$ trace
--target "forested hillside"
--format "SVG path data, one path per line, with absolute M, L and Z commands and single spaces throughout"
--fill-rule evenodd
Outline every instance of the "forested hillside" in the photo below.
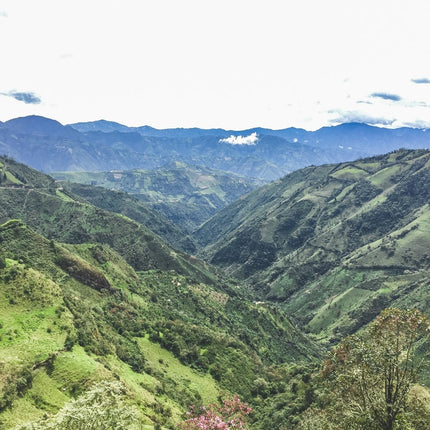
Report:
M 426 151 L 411 151 L 401 150 L 387 155 L 340 164 L 306 168 L 293 173 L 242 198 L 222 211 L 201 227 L 196 236 L 205 249 L 202 255 L 232 275 L 250 283 L 262 299 L 277 303 L 297 319 L 305 329 L 320 338 L 335 342 L 345 335 L 353 333 L 378 315 L 383 308 L 393 305 L 404 307 L 417 307 L 426 312 L 430 311 L 429 286 L 430 262 L 428 252 L 430 244 L 429 227 L 430 153 Z
M 146 207 L 164 215 L 170 222 L 189 231 L 193 231 L 217 212 L 243 195 L 263 184 L 263 182 L 252 178 L 207 168 L 187 165 L 183 163 L 176 162 L 162 168 L 150 170 L 137 169 L 125 171 L 95 172 L 70 172 L 52 173 L 55 178 L 73 182 L 64 184 L 76 194 L 83 195 L 88 200 L 99 207 L 107 196 L 107 191 L 86 187 L 79 186 L 72 183 L 95 185 L 109 189 L 123 191 L 135 197 L 144 203 L 141 207 Z M 104 208 L 112 210 L 107 202 Z M 125 203 L 122 207 L 126 208 L 131 205 Z
M 56 428 L 68 413 L 82 416 L 90 423 L 92 414 L 105 414 L 116 428 L 175 428 L 190 405 L 207 403 L 238 394 L 245 401 L 259 410 L 252 417 L 254 428 L 263 428 L 270 421 L 271 402 L 265 400 L 269 394 L 295 400 L 295 414 L 283 414 L 278 420 L 286 423 L 307 406 L 306 393 L 314 388 L 308 383 L 302 385 L 298 395 L 284 381 L 294 381 L 309 372 L 323 350 L 299 331 L 284 313 L 271 304 L 258 302 L 245 286 L 229 279 L 209 265 L 175 250 L 136 221 L 96 208 L 63 189 L 49 177 L 3 157 L 0 190 L 1 203 L 0 255 L 0 360 L 2 371 L 0 382 L 0 421 L 6 430 L 33 421 L 35 428 Z
M 193 239 L 128 194 L 88 185 L 65 184 L 4 156 L 0 160 L 0 368 L 0 422 L 5 429 L 73 429 L 81 426 L 97 429 L 97 419 L 117 429 L 193 429 L 191 421 L 185 422 L 189 406 L 200 412 L 194 419 L 207 419 L 207 410 L 223 415 L 225 408 L 199 409 L 216 401 L 229 402 L 250 412 L 247 420 L 249 429 L 286 428 L 303 429 L 345 428 L 345 423 L 362 421 L 361 430 L 375 420 L 407 423 L 415 430 L 430 422 L 427 410 L 430 393 L 416 382 L 429 383 L 430 368 L 414 366 L 427 354 L 429 299 L 429 225 L 430 151 L 402 151 L 342 164 L 307 167 L 247 194 L 218 213 L 195 232 Z M 367 344 L 368 357 L 382 370 L 365 369 L 375 386 L 369 393 L 377 399 L 384 384 L 384 356 L 396 361 L 398 372 L 408 371 L 399 405 L 406 413 L 386 412 L 387 401 L 355 418 L 355 372 L 362 372 L 361 345 Z M 198 249 L 206 262 L 177 249 Z M 348 397 L 338 390 L 340 380 L 349 384 Z M 330 345 L 338 346 L 320 365 Z M 177 244 L 174 248 L 149 228 Z M 399 343 L 383 340 L 397 335 Z M 416 307 L 424 314 L 404 311 Z M 423 334 L 414 333 L 419 321 Z M 381 330 L 380 340 L 375 339 L 375 330 Z M 395 330 L 396 321 L 404 321 Z

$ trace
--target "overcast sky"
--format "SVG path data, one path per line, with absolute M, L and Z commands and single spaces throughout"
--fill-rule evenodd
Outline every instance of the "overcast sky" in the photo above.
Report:
M 159 128 L 176 127 L 218 127 L 237 130 L 259 126 L 274 128 L 301 127 L 309 130 L 350 120 L 394 127 L 405 126 L 430 127 L 430 0 L 260 0 L 114 0 L 0 0 L 0 121 L 31 114 L 42 115 L 66 123 L 106 119 L 133 126 L 148 125 Z

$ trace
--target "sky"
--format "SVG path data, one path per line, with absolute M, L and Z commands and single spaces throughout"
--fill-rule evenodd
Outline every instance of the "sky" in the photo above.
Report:
M 253 127 L 284 128 L 293 126 L 312 130 L 345 122 L 363 122 L 377 126 L 430 128 L 430 1 L 423 0 L 215 0 L 0 0 L 0 121 L 27 115 L 40 115 L 57 120 L 64 124 L 104 119 L 132 126 L 149 125 L 158 128 L 193 127 L 241 130 Z

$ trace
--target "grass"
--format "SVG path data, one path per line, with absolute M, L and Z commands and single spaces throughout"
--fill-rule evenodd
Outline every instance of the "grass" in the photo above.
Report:
M 6 177 L 8 182 L 15 185 L 23 185 L 23 182 L 18 179 L 10 172 L 6 170 Z
M 56 195 L 61 198 L 61 199 L 69 202 L 73 202 L 74 200 L 69 196 L 64 193 L 58 189 L 56 189 Z
M 98 380 L 106 378 L 110 375 L 105 369 L 103 365 L 96 361 L 95 357 L 91 357 L 81 346 L 75 345 L 71 351 L 67 351 L 61 352 L 55 360 L 54 368 L 51 375 L 52 379 L 55 380 L 61 390 L 65 390 L 70 394 L 75 394 L 82 391 Z
M 206 404 L 216 401 L 220 393 L 220 391 L 216 383 L 210 375 L 199 373 L 182 364 L 172 353 L 162 348 L 157 344 L 152 342 L 146 338 L 141 338 L 137 340 L 139 345 L 144 352 L 146 358 L 152 368 L 158 372 L 162 372 L 169 378 L 173 379 L 180 385 L 186 385 L 191 389 L 198 392 L 201 396 L 203 403 Z
M 347 166 L 339 170 L 338 170 L 330 175 L 331 176 L 337 179 L 346 180 L 357 180 L 365 176 L 367 176 L 367 172 L 351 165 L 347 165 Z
M 368 177 L 368 180 L 374 185 L 384 189 L 392 185 L 392 177 L 402 172 L 406 168 L 400 164 L 394 164 L 380 170 Z
M 351 287 L 339 295 L 330 298 L 325 305 L 320 307 L 315 315 L 308 325 L 308 328 L 314 333 L 319 333 L 323 331 L 328 332 L 331 326 L 336 324 L 338 322 L 339 318 L 343 312 L 347 312 L 357 306 L 358 304 L 367 299 L 372 295 L 372 291 L 365 290 L 358 288 Z
M 58 306 L 42 307 L 33 307 L 30 302 L 24 302 L 10 305 L 10 301 L 15 299 L 8 298 L 4 290 L 0 292 L 0 311 L 2 327 L 0 330 L 0 361 L 6 362 L 9 369 L 17 365 L 19 366 L 26 362 L 37 362 L 45 359 L 54 351 L 58 350 L 63 346 L 66 335 L 65 327 L 70 327 L 71 323 L 70 314 L 64 312 L 60 316 L 55 312 Z

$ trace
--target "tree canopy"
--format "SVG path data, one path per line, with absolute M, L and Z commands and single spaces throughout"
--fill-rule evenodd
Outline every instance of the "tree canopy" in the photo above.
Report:
M 301 425 L 302 429 L 318 429 L 385 430 L 406 429 L 415 430 L 430 428 L 430 414 L 414 389 L 426 360 L 422 355 L 416 353 L 417 344 L 428 340 L 430 329 L 429 319 L 417 310 L 401 310 L 393 308 L 383 311 L 369 327 L 358 334 L 346 338 L 334 349 L 322 367 L 322 375 L 327 385 L 325 404 L 320 409 L 314 408 L 305 414 Z

